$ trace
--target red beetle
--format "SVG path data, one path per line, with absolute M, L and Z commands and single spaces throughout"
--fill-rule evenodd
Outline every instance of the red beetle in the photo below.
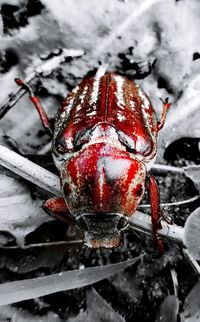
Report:
M 151 208 L 151 214 L 154 237 L 159 251 L 163 252 L 163 242 L 159 238 L 157 230 L 161 228 L 160 215 L 159 195 L 157 185 L 153 176 L 147 173 L 151 163 L 155 158 L 157 147 L 157 136 L 164 123 L 167 110 L 170 105 L 167 99 L 164 103 L 161 121 L 157 121 L 154 110 L 148 97 L 137 84 L 125 77 L 112 73 L 87 77 L 69 93 L 62 105 L 55 122 L 54 131 L 52 130 L 47 116 L 28 84 L 19 79 L 16 79 L 17 84 L 27 89 L 31 99 L 39 113 L 43 125 L 48 134 L 52 135 L 52 152 L 55 163 L 60 173 L 61 187 L 64 198 L 54 198 L 46 201 L 43 207 L 49 214 L 65 222 L 75 224 L 85 232 L 84 242 L 88 247 L 97 248 L 103 247 L 110 248 L 119 246 L 121 242 L 121 230 L 127 226 L 129 217 L 133 215 L 144 194 L 146 184 L 148 189 Z

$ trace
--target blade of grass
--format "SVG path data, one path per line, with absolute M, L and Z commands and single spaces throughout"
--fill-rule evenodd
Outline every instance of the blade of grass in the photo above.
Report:
M 113 264 L 102 266 L 90 267 L 88 268 L 69 271 L 59 273 L 48 276 L 40 277 L 36 278 L 17 281 L 6 283 L 0 285 L 0 306 L 14 303 L 30 299 L 39 297 L 58 292 L 66 290 L 70 290 L 93 284 L 97 282 L 121 271 L 137 262 L 141 257 L 141 255 L 133 259 Z

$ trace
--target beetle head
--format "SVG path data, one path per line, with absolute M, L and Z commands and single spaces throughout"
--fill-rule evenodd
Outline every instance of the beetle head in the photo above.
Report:
M 127 226 L 127 218 L 120 214 L 114 213 L 97 213 L 84 213 L 76 218 L 77 226 L 85 231 L 84 240 L 85 245 L 91 248 L 111 248 L 120 246 L 122 242 L 122 235 L 121 230 Z
M 136 159 L 131 157 L 129 153 L 107 143 L 97 143 L 88 145 L 63 163 L 61 167 L 61 181 L 62 191 L 67 204 L 79 227 L 86 231 L 85 236 L 85 241 L 88 246 L 93 248 L 104 247 L 117 247 L 121 242 L 121 234 L 120 230 L 126 226 L 128 218 L 133 214 L 144 193 L 144 186 L 146 173 L 146 169 L 143 163 Z

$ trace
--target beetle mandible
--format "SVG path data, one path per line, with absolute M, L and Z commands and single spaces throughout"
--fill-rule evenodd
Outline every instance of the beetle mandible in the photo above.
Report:
M 53 131 L 48 117 L 38 99 L 34 94 L 30 86 L 20 79 L 16 79 L 17 84 L 28 90 L 30 98 L 38 112 L 44 129 L 52 138 L 52 150 L 53 158 L 60 174 L 61 190 L 64 198 L 53 198 L 46 201 L 43 205 L 43 209 L 49 214 L 63 221 L 77 226 L 84 231 L 84 241 L 87 246 L 93 248 L 112 248 L 120 245 L 122 238 L 122 230 L 127 226 L 129 217 L 133 215 L 143 196 L 146 187 L 148 192 L 151 208 L 152 228 L 155 241 L 161 254 L 164 250 L 163 243 L 158 234 L 158 230 L 161 226 L 160 220 L 161 214 L 159 200 L 159 191 L 153 175 L 148 172 L 150 165 L 155 158 L 157 150 L 157 136 L 165 121 L 167 110 L 170 106 L 167 98 L 163 103 L 163 109 L 160 122 L 158 122 L 149 98 L 135 82 L 123 76 L 113 73 L 107 73 L 103 75 L 88 76 L 68 94 L 57 115 Z

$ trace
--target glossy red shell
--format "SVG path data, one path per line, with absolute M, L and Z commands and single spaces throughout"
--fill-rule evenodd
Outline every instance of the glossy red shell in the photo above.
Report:
M 54 145 L 54 150 L 59 154 L 76 151 L 81 148 L 84 144 L 89 142 L 93 131 L 98 124 L 110 124 L 116 131 L 120 142 L 131 152 L 135 154 L 139 154 L 145 158 L 149 159 L 153 158 L 156 152 L 157 126 L 157 122 L 155 114 L 149 99 L 139 86 L 132 81 L 125 77 L 111 73 L 98 77 L 86 77 L 66 98 L 58 115 L 55 128 Z
M 132 81 L 116 74 L 109 73 L 103 76 L 87 77 L 67 96 L 57 117 L 53 141 L 53 154 L 60 172 L 62 194 L 69 210 L 75 219 L 78 226 L 86 231 L 85 236 L 85 243 L 90 247 L 117 247 L 121 242 L 120 230 L 124 228 L 128 219 L 135 211 L 144 193 L 145 188 L 146 170 L 145 164 L 155 156 L 158 127 L 156 118 L 150 101 L 141 88 Z

